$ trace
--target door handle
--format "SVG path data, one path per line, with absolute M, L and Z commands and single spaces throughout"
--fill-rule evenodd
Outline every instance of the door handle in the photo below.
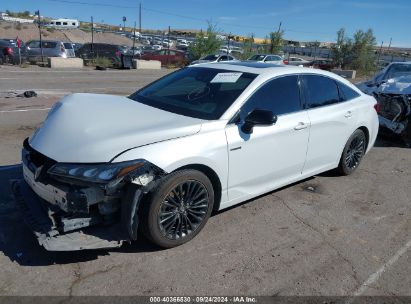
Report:
M 347 111 L 345 115 L 343 116 L 347 118 L 348 118 L 352 117 L 352 112 L 351 111 Z
M 294 130 L 299 130 L 306 129 L 308 126 L 309 125 L 303 122 L 299 122 L 297 126 L 294 127 Z

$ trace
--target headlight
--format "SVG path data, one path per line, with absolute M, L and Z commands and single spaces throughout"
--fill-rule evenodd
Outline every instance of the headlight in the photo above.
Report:
M 134 161 L 130 161 L 118 163 L 96 164 L 69 164 L 63 163 L 57 164 L 50 168 L 48 171 L 49 174 L 62 177 L 69 178 L 77 179 L 85 181 L 89 181 L 99 183 L 105 183 L 125 176 L 129 173 L 145 165 L 145 160 L 136 160 Z

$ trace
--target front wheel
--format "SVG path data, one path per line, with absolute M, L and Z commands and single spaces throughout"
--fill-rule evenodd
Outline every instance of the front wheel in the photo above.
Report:
M 207 176 L 196 170 L 189 169 L 175 172 L 165 177 L 149 195 L 148 200 L 143 206 L 142 219 L 142 229 L 147 238 L 157 245 L 164 248 L 171 248 L 185 243 L 193 238 L 199 233 L 206 223 L 213 209 L 214 197 L 214 193 L 212 185 Z
M 355 171 L 358 167 L 365 153 L 366 149 L 366 137 L 363 131 L 358 128 L 350 137 L 347 142 L 342 153 L 339 165 L 337 170 L 343 175 L 349 175 Z

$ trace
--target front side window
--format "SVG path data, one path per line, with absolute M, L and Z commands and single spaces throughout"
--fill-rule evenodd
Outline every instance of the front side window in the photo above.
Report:
M 186 68 L 166 76 L 128 97 L 141 103 L 160 109 L 178 114 L 202 119 L 213 120 L 218 119 L 224 113 L 255 78 L 256 74 L 237 72 L 211 68 Z
M 241 118 L 245 119 L 245 116 L 255 109 L 271 110 L 275 115 L 289 114 L 301 110 L 300 93 L 299 94 L 298 76 L 294 75 L 290 76 L 285 76 L 274 79 L 265 84 L 261 87 L 250 97 L 241 110 Z
M 313 108 L 334 104 L 339 102 L 340 98 L 336 82 L 330 78 L 317 75 L 305 75 L 301 77 L 303 78 L 306 105 L 308 109 Z

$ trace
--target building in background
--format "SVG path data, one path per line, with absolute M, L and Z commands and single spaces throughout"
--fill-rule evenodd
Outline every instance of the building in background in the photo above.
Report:
M 61 19 L 53 19 L 46 25 L 50 27 L 63 28 L 78 28 L 80 24 L 79 20 L 73 19 L 65 19 L 59 18 Z

